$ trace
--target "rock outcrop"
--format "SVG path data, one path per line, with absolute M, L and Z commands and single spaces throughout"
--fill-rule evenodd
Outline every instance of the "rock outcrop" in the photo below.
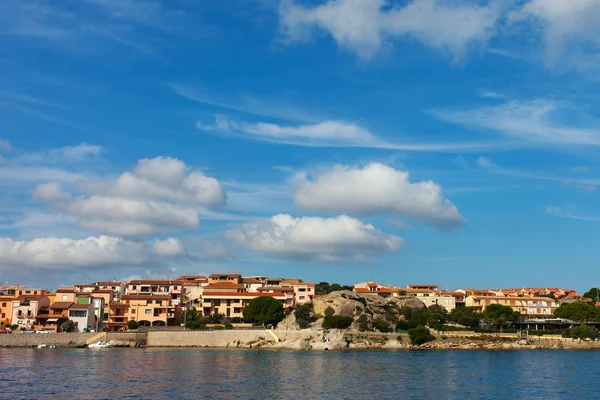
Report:
M 384 298 L 378 295 L 359 294 L 351 291 L 338 291 L 325 295 L 316 297 L 312 302 L 314 314 L 321 317 L 325 315 L 328 308 L 334 309 L 334 314 L 352 318 L 353 322 L 349 329 L 351 331 L 355 331 L 360 329 L 359 319 L 365 320 L 369 329 L 372 328 L 375 319 L 379 319 L 387 322 L 391 328 L 395 322 L 401 318 L 400 310 L 405 307 L 416 308 L 420 309 L 425 308 L 425 304 L 418 299 L 413 297 L 396 297 Z M 299 329 L 294 313 L 290 313 L 283 321 L 278 324 L 278 329 Z M 311 324 L 311 329 L 320 329 L 323 321 L 322 318 Z

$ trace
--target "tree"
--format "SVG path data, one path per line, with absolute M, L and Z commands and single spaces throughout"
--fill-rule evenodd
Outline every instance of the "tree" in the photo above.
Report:
M 481 314 L 476 312 L 473 308 L 469 307 L 457 307 L 449 314 L 448 319 L 453 322 L 457 323 L 461 325 L 473 328 L 478 327 L 482 318 Z
M 348 290 L 352 291 L 354 287 L 350 286 L 340 285 L 341 284 L 334 283 L 330 285 L 328 282 L 321 282 L 315 285 L 315 294 L 320 295 L 325 295 L 335 291 Z
M 306 303 L 304 304 L 298 304 L 295 309 L 294 312 L 298 326 L 302 329 L 306 329 L 311 323 L 316 321 L 317 319 L 314 314 L 313 303 Z
M 282 306 L 281 302 L 270 296 L 265 296 L 252 299 L 245 308 L 243 312 L 244 319 L 250 322 L 255 323 L 263 324 L 265 327 L 270 324 L 276 324 L 282 320 L 284 316 L 283 306 Z
M 502 328 L 504 324 L 512 323 L 520 318 L 520 312 L 514 311 L 511 307 L 498 304 L 491 304 L 484 309 L 483 315 L 485 322 L 486 322 L 492 325 L 498 325 Z
M 600 331 L 596 328 L 592 326 L 585 325 L 581 325 L 573 328 L 567 329 L 563 332 L 563 337 L 583 339 L 594 339 L 600 337 Z
M 379 318 L 375 318 L 373 321 L 373 326 L 377 331 L 381 332 L 386 333 L 390 331 L 389 323 L 384 319 Z
M 139 325 L 139 323 L 133 319 L 132 319 L 127 322 L 127 329 L 130 330 L 134 330 L 138 329 Z
M 420 345 L 424 343 L 428 342 L 434 339 L 429 330 L 423 326 L 419 326 L 408 330 L 408 334 L 412 345 Z
M 339 315 L 324 316 L 322 327 L 325 329 L 347 329 L 351 325 L 353 321 L 353 317 L 347 317 Z
M 331 316 L 335 314 L 335 310 L 330 306 L 328 306 L 324 311 L 324 315 L 327 316 Z
M 184 324 L 188 322 L 189 321 L 194 321 L 198 320 L 198 314 L 196 310 L 192 308 L 192 309 L 187 310 L 183 310 L 180 317 L 182 322 Z
M 588 292 L 584 293 L 583 297 L 591 299 L 594 301 L 598 301 L 600 298 L 600 290 L 597 288 L 591 288 Z
M 573 321 L 582 323 L 586 323 L 592 321 L 600 321 L 600 309 L 597 308 L 590 304 L 581 302 L 575 302 L 571 303 L 567 303 L 563 304 L 556 309 L 554 313 L 555 317 L 567 319 Z
M 76 327 L 75 323 L 71 320 L 67 320 L 61 325 L 61 329 L 65 332 L 72 332 L 74 331 Z

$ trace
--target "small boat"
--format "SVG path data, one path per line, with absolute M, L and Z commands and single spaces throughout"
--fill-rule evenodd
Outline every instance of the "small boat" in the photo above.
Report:
M 110 348 L 114 346 L 111 343 L 103 341 L 98 341 L 100 342 L 90 344 L 89 343 L 88 348 Z
M 36 347 L 39 349 L 47 348 L 48 346 L 45 344 L 40 344 Z

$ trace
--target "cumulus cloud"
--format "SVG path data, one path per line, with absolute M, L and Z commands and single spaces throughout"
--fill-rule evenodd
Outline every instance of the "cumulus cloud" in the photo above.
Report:
M 302 6 L 291 0 L 281 2 L 280 13 L 281 29 L 290 41 L 308 40 L 313 30 L 318 28 L 329 33 L 341 48 L 354 52 L 359 56 L 366 59 L 373 57 L 378 51 L 393 39 L 400 38 L 416 40 L 430 47 L 447 51 L 457 58 L 463 57 L 470 47 L 485 44 L 493 31 L 501 12 L 492 2 L 486 5 L 480 5 L 476 2 L 457 0 L 413 0 L 404 5 L 392 4 L 385 0 L 329 0 L 322 4 L 313 6 Z
M 156 261 L 159 257 L 171 257 L 179 255 L 173 251 L 165 253 L 164 249 L 174 247 L 170 245 L 160 245 L 158 250 L 145 243 L 134 242 L 115 237 L 106 236 L 102 235 L 98 237 L 89 237 L 81 240 L 52 237 L 39 238 L 28 241 L 17 241 L 11 238 L 0 238 L 0 268 L 21 267 L 30 267 L 44 269 L 64 269 L 76 267 L 82 268 L 136 266 Z
M 477 165 L 483 168 L 491 168 L 495 167 L 495 165 L 490 158 L 483 156 L 481 156 L 477 158 Z
M 572 61 L 574 55 L 588 53 L 591 49 L 594 56 L 593 63 L 598 64 L 596 55 L 600 47 L 600 25 L 598 25 L 598 17 L 600 13 L 600 0 L 531 0 L 509 14 L 509 19 L 513 22 L 521 22 L 531 24 L 532 28 L 540 32 L 542 36 L 548 60 L 552 64 L 556 63 L 559 57 L 568 52 L 571 56 L 571 60 L 567 59 L 567 62 Z
M 456 206 L 442 196 L 442 187 L 432 181 L 411 182 L 408 173 L 379 163 L 371 163 L 361 168 L 357 167 L 336 165 L 330 170 L 311 178 L 306 175 L 298 175 L 295 182 L 296 190 L 294 197 L 295 203 L 307 209 L 326 212 L 361 214 L 365 215 L 390 212 L 405 216 L 441 229 L 452 229 L 466 223 L 465 217 L 461 216 Z
M 180 160 L 167 157 L 140 160 L 132 172 L 125 172 L 113 182 L 98 180 L 90 180 L 79 182 L 78 187 L 81 193 L 73 195 L 64 191 L 58 183 L 39 184 L 34 193 L 34 198 L 47 201 L 51 204 L 54 210 L 76 218 L 81 226 L 108 234 L 126 236 L 144 235 L 164 230 L 175 229 L 190 229 L 199 226 L 199 208 L 220 206 L 225 202 L 226 196 L 224 190 L 216 179 L 209 177 L 198 171 L 193 171 Z
M 1 140 L 0 138 L 0 152 L 9 152 L 12 150 L 12 146 L 10 142 L 7 140 Z
M 430 112 L 440 119 L 475 129 L 480 129 L 486 131 L 495 131 L 511 138 L 529 142 L 553 144 L 600 145 L 600 122 L 571 104 L 547 99 L 536 99 L 528 101 L 512 100 L 497 106 L 476 108 L 463 110 L 437 110 Z M 576 122 L 573 116 L 577 116 L 577 120 L 587 122 L 586 126 L 580 122 Z
M 186 251 L 184 246 L 178 239 L 170 237 L 164 240 L 156 239 L 153 245 L 153 250 L 157 255 L 167 257 L 175 257 L 179 256 L 184 255 Z
M 404 243 L 403 239 L 383 232 L 370 225 L 344 215 L 333 218 L 310 217 L 294 218 L 287 214 L 278 214 L 270 219 L 253 222 L 235 226 L 226 232 L 226 236 L 239 246 L 245 247 L 266 254 L 291 259 L 325 262 L 336 262 L 348 259 L 355 259 L 366 254 L 374 254 L 391 252 L 400 249 Z
M 312 147 L 354 147 L 414 151 L 464 151 L 496 147 L 502 144 L 497 143 L 433 142 L 426 143 L 404 142 L 390 142 L 372 133 L 367 129 L 356 124 L 342 121 L 325 121 L 315 124 L 293 125 L 284 125 L 263 122 L 255 123 L 238 122 L 222 115 L 216 115 L 214 124 L 197 123 L 197 128 L 210 133 L 256 140 L 264 142 Z

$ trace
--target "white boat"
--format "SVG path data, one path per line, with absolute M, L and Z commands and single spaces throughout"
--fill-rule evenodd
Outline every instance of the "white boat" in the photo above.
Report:
M 98 341 L 100 342 L 93 343 L 88 345 L 88 348 L 110 348 L 114 346 L 111 343 L 103 341 Z

